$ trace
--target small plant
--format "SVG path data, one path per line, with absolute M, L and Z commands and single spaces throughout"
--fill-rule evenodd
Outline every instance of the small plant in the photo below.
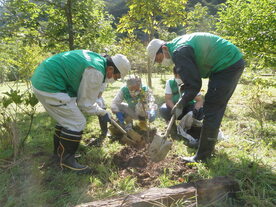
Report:
M 242 93 L 242 94 L 247 100 L 246 104 L 250 112 L 249 116 L 258 122 L 259 126 L 259 133 L 262 137 L 264 135 L 265 131 L 266 117 L 268 116 L 266 108 L 267 102 L 267 101 L 271 95 L 271 94 L 268 90 L 269 87 L 273 86 L 273 81 L 269 80 L 268 78 L 264 78 L 255 74 L 253 79 L 251 73 L 249 77 L 251 80 L 249 83 L 245 88 Z M 255 134 L 253 134 L 253 138 L 255 136 L 257 130 L 253 130 Z
M 4 150 L 8 148 L 11 144 L 13 151 L 13 155 L 14 159 L 16 159 L 24 147 L 25 142 L 30 132 L 35 112 L 35 107 L 38 102 L 34 95 L 30 91 L 29 89 L 23 93 L 19 90 L 10 89 L 10 91 L 2 93 L 6 96 L 1 97 L 0 107 L 0 111 L 3 111 L 0 115 L 0 147 Z M 26 116 L 30 118 L 30 122 L 28 130 L 24 137 L 22 136 L 19 129 L 19 124 L 22 118 L 25 118 Z

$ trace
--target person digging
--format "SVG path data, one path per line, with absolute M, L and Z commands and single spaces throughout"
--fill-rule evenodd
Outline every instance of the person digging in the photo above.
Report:
M 79 173 L 91 173 L 92 171 L 89 167 L 79 164 L 75 158 L 75 154 L 79 146 L 86 123 L 86 119 L 82 112 L 92 115 L 97 115 L 102 116 L 105 121 L 110 121 L 109 112 L 102 108 L 96 103 L 102 84 L 107 83 L 111 83 L 127 75 L 131 68 L 129 61 L 124 55 L 118 54 L 111 57 L 104 57 L 98 54 L 88 50 L 74 50 L 57 54 L 47 59 L 37 67 L 31 79 L 34 94 L 45 108 L 48 113 L 57 123 L 54 136 L 54 156 L 58 158 L 61 169 L 67 169 Z
M 152 63 L 156 62 L 165 65 L 175 65 L 176 70 L 184 84 L 184 93 L 180 100 L 173 107 L 172 112 L 177 118 L 181 114 L 183 109 L 196 95 L 200 91 L 202 84 L 201 78 L 209 78 L 208 89 L 206 94 L 203 108 L 204 114 L 203 124 L 200 137 L 199 146 L 195 156 L 191 157 L 182 157 L 182 161 L 193 162 L 204 161 L 211 156 L 214 150 L 220 126 L 227 104 L 233 93 L 237 85 L 245 65 L 242 54 L 236 46 L 230 42 L 218 36 L 208 33 L 203 33 L 199 32 L 185 35 L 176 38 L 168 42 L 158 39 L 154 39 L 148 44 L 147 49 L 148 55 Z

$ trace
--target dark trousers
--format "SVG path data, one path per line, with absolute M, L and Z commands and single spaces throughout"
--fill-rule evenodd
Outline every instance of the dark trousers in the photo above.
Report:
M 243 58 L 237 62 L 229 67 L 221 71 L 212 74 L 209 78 L 208 88 L 207 92 L 205 96 L 204 109 L 204 114 L 205 116 L 203 121 L 203 125 L 207 127 L 214 128 L 219 128 L 226 108 L 227 104 L 233 93 L 238 83 L 240 77 L 244 69 L 245 64 Z

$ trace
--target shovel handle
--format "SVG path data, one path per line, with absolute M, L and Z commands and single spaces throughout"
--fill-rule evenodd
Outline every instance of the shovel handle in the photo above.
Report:
M 116 122 L 113 118 L 109 119 L 111 120 L 111 124 L 113 125 L 118 129 L 124 134 L 126 135 L 128 133 Z
M 167 138 L 168 134 L 169 134 L 173 124 L 174 124 L 175 120 L 175 114 L 173 114 L 170 120 L 167 128 L 165 133 L 164 138 Z

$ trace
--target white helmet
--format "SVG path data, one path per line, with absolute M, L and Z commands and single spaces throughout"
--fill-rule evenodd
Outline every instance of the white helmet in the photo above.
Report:
M 118 69 L 120 71 L 121 77 L 122 78 L 124 78 L 128 73 L 131 69 L 131 66 L 129 60 L 126 58 L 127 57 L 121 54 L 117 54 L 111 57 L 111 58 L 114 64 Z
M 157 52 L 160 48 L 165 42 L 165 41 L 158 39 L 154 39 L 150 41 L 147 47 L 147 52 L 149 57 L 152 64 L 154 64 L 156 55 Z

